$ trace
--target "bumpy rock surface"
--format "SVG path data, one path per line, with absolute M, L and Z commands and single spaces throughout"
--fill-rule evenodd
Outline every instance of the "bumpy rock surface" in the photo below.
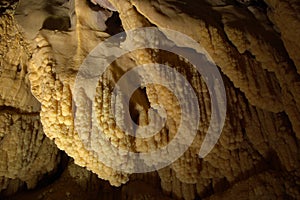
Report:
M 74 163 L 70 161 L 65 168 L 61 168 L 62 175 L 44 189 L 17 195 L 15 199 L 24 197 L 29 198 L 51 199 L 51 196 L 68 199 L 80 199 L 84 197 L 73 188 L 80 188 L 86 191 L 90 198 L 156 199 L 160 198 L 189 199 L 261 199 L 300 199 L 300 154 L 299 150 L 300 128 L 300 45 L 299 37 L 300 31 L 300 10 L 297 1 L 265 0 L 267 1 L 206 1 L 180 0 L 176 1 L 158 0 L 107 0 L 87 1 L 81 0 L 59 1 L 38 1 L 20 0 L 18 9 L 13 1 L 1 4 L 0 79 L 0 191 L 5 195 L 15 192 L 26 183 L 28 188 L 34 188 L 44 175 L 51 173 L 60 167 L 60 154 L 55 145 L 74 159 Z M 122 159 L 116 160 L 111 155 L 111 150 L 101 145 L 101 138 L 80 138 L 75 123 L 87 132 L 91 131 L 90 123 L 97 123 L 103 132 L 103 137 L 109 140 L 113 146 L 135 152 L 148 152 L 166 146 L 175 135 L 180 123 L 180 106 L 175 96 L 167 88 L 157 85 L 149 85 L 136 91 L 131 99 L 131 118 L 140 125 L 149 124 L 148 108 L 158 104 L 165 108 L 168 118 L 163 129 L 156 135 L 145 140 L 126 135 L 117 125 L 108 110 L 114 106 L 111 102 L 111 93 L 116 83 L 124 73 L 135 66 L 148 63 L 159 63 L 166 64 L 179 72 L 187 79 L 195 90 L 200 108 L 200 124 L 195 140 L 185 153 L 169 166 L 152 173 L 130 175 L 107 166 L 98 158 L 99 151 L 107 161 L 122 164 Z M 220 139 L 212 151 L 205 158 L 199 158 L 198 153 L 209 125 L 211 113 L 210 96 L 203 79 L 187 61 L 177 56 L 163 51 L 144 49 L 135 51 L 121 57 L 114 62 L 104 76 L 98 81 L 95 99 L 83 91 L 74 89 L 74 85 L 79 68 L 84 59 L 97 44 L 116 33 L 149 26 L 168 28 L 185 34 L 199 43 L 208 53 L 221 71 L 225 86 L 227 98 L 227 110 L 225 123 Z M 83 143 L 92 139 L 90 146 L 97 146 L 97 152 L 91 150 Z M 151 69 L 146 72 L 154 79 L 158 76 Z M 91 121 L 92 109 L 96 110 L 96 121 Z M 155 158 L 145 161 L 149 164 L 155 164 Z M 72 183 L 69 189 L 66 183 L 69 179 Z M 179 81 L 175 81 L 178 87 L 183 87 Z M 101 179 L 108 180 L 109 184 L 98 179 L 96 175 Z M 59 191 L 59 187 L 64 187 L 67 191 Z M 189 109 L 192 117 L 195 110 Z M 175 45 L 180 48 L 180 40 Z M 120 187 L 112 189 L 111 185 Z M 160 74 L 167 73 L 162 70 Z
M 30 57 L 30 53 L 27 42 L 23 38 L 11 14 L 1 15 L 0 25 L 1 29 L 0 56 L 1 54 L 0 81 L 0 146 L 0 196 L 12 194 L 16 192 L 21 188 L 25 188 L 32 189 L 36 187 L 38 183 L 49 174 L 55 173 L 60 162 L 61 154 L 52 140 L 46 137 L 43 131 L 39 113 L 40 109 L 40 104 L 32 94 L 30 90 L 30 84 L 28 78 L 27 64 Z

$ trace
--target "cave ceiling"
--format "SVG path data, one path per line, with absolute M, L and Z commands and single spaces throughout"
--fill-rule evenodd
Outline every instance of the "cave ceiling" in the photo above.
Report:
M 0 198 L 25 199 L 231 199 L 300 199 L 300 43 L 300 3 L 296 0 L 134 0 L 0 0 Z

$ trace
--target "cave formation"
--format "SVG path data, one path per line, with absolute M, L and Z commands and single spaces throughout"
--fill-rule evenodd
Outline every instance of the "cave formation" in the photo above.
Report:
M 300 62 L 300 3 L 296 0 L 202 0 L 52 0 L 1 0 L 0 7 L 0 199 L 191 199 L 300 199 Z M 119 170 L 107 165 L 99 156 L 116 165 L 123 165 L 128 157 L 121 155 L 118 160 L 111 155 L 112 150 L 103 145 L 101 137 L 90 135 L 82 139 L 76 127 L 92 132 L 91 123 L 97 124 L 103 135 L 114 147 L 137 153 L 147 153 L 164 147 L 175 138 L 182 119 L 181 105 L 177 97 L 167 88 L 158 84 L 149 84 L 136 89 L 132 95 L 128 97 L 130 117 L 135 124 L 143 126 L 151 124 L 149 109 L 161 104 L 167 116 L 164 126 L 156 135 L 145 139 L 127 135 L 119 128 L 110 112 L 109 107 L 121 108 L 119 103 L 111 101 L 114 87 L 124 74 L 137 66 L 149 63 L 166 64 L 180 73 L 189 81 L 196 94 L 199 109 L 188 108 L 191 123 L 194 115 L 199 115 L 200 123 L 193 141 L 180 157 L 168 165 L 153 171 L 137 173 Z M 190 62 L 176 54 L 159 49 L 137 49 L 115 59 L 97 82 L 94 97 L 85 91 L 74 89 L 82 64 L 92 50 L 100 43 L 117 34 L 144 27 L 166 28 L 183 34 L 200 44 L 221 74 L 226 95 L 226 115 L 221 134 L 212 150 L 202 159 L 198 154 L 207 132 L 212 114 L 211 94 L 202 74 L 197 73 Z M 173 79 L 179 89 L 185 85 L 176 76 L 172 76 L 166 70 L 156 71 L 148 67 L 144 72 L 154 81 L 160 73 Z M 183 49 L 181 38 L 176 38 L 173 49 Z M 131 37 L 125 33 L 117 45 L 124 45 Z M 155 157 L 144 162 L 148 165 L 159 163 Z M 162 36 L 167 43 L 171 40 L 168 34 L 161 30 Z M 141 42 L 138 34 L 133 40 Z M 192 47 L 188 52 L 197 52 Z M 180 95 L 186 97 L 184 90 Z M 83 80 L 89 83 L 89 77 Z

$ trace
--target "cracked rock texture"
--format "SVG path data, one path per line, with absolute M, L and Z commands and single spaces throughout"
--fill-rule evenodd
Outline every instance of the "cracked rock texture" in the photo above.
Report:
M 234 199 L 300 199 L 300 122 L 300 9 L 298 1 L 265 0 L 230 1 L 158 0 L 37 0 L 6 0 L 0 2 L 0 81 L 0 198 L 25 199 Z M 166 146 L 175 136 L 180 123 L 180 106 L 177 98 L 166 88 L 159 85 L 151 84 L 137 90 L 130 99 L 130 113 L 133 121 L 141 125 L 150 124 L 148 108 L 158 104 L 163 106 L 168 117 L 164 127 L 153 137 L 142 139 L 126 135 L 117 125 L 109 111 L 111 107 L 122 107 L 119 103 L 111 104 L 111 93 L 116 83 L 127 71 L 135 66 L 154 62 L 165 64 L 177 70 L 189 81 L 198 97 L 200 122 L 195 140 L 181 157 L 170 165 L 154 172 L 139 174 L 124 173 L 108 166 L 99 159 L 99 152 L 107 161 L 122 165 L 126 160 L 126 156 L 117 160 L 110 155 L 112 150 L 103 146 L 103 138 L 108 139 L 113 146 L 135 152 L 149 152 Z M 202 76 L 197 74 L 190 63 L 178 56 L 161 50 L 142 49 L 131 52 L 117 59 L 98 82 L 95 98 L 91 98 L 85 91 L 73 89 L 76 76 L 84 59 L 96 45 L 116 33 L 149 26 L 168 28 L 185 34 L 201 44 L 218 67 L 223 77 L 227 98 L 227 113 L 221 136 L 212 151 L 205 158 L 199 158 L 198 153 L 207 131 L 211 114 L 210 96 Z M 104 134 L 100 137 L 81 138 L 75 125 L 91 133 L 91 123 L 97 123 Z M 153 72 L 150 67 L 146 72 L 154 81 L 158 74 L 166 74 L 164 70 Z M 156 157 L 144 161 L 148 165 L 155 164 Z M 173 46 L 180 49 L 181 42 L 179 38 Z M 182 83 L 174 76 L 176 86 L 180 88 Z M 95 111 L 96 121 L 91 119 L 93 107 Z M 162 32 L 166 42 L 171 38 Z M 195 109 L 190 109 L 189 113 L 194 116 Z M 139 42 L 140 38 L 136 36 L 135 41 Z M 97 151 L 90 148 L 96 145 Z

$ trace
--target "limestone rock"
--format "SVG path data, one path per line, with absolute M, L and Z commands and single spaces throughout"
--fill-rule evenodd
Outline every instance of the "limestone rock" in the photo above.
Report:
M 188 0 L 169 1 L 161 0 L 108 0 L 85 1 L 81 0 L 57 2 L 36 1 L 34 5 L 28 0 L 21 0 L 19 6 L 25 8 L 14 16 L 7 14 L 1 16 L 1 39 L 0 103 L 6 109 L 0 113 L 0 154 L 7 158 L 0 162 L 3 172 L 0 189 L 9 188 L 13 191 L 25 182 L 30 187 L 34 188 L 41 175 L 55 169 L 59 159 L 58 151 L 49 140 L 44 139 L 43 130 L 47 137 L 74 159 L 74 163 L 69 164 L 60 180 L 72 179 L 77 187 L 84 188 L 99 181 L 95 176 L 77 164 L 93 172 L 101 179 L 108 180 L 111 185 L 121 188 L 108 190 L 116 192 L 116 196 L 123 194 L 125 199 L 156 199 L 164 194 L 162 198 L 195 199 L 217 199 L 236 198 L 249 199 L 264 198 L 269 199 L 300 198 L 299 165 L 300 112 L 299 37 L 300 26 L 299 17 L 299 7 L 296 1 L 267 0 L 263 2 L 254 0 L 246 1 L 208 1 L 204 2 Z M 200 122 L 195 139 L 182 156 L 170 165 L 152 173 L 135 175 L 111 167 L 106 163 L 113 163 L 117 166 L 127 165 L 127 154 L 116 153 L 116 148 L 136 153 L 147 153 L 164 147 L 174 139 L 180 126 L 182 111 L 179 99 L 169 90 L 161 85 L 147 84 L 135 91 L 131 97 L 124 96 L 130 103 L 129 108 L 132 120 L 137 124 L 145 126 L 151 123 L 151 114 L 148 108 L 160 105 L 164 107 L 167 118 L 163 128 L 154 136 L 144 139 L 134 137 L 126 134 L 112 114 L 110 109 L 117 110 L 116 115 L 122 118 L 122 100 L 114 100 L 112 92 L 115 86 L 124 74 L 136 66 L 151 63 L 159 63 L 167 65 L 181 74 L 193 86 L 199 106 L 199 112 L 192 106 L 187 108 L 190 118 L 199 114 Z M 111 36 L 111 34 L 149 26 L 161 28 L 161 34 L 166 44 L 173 39 L 162 28 L 167 28 L 183 33 L 198 42 L 205 50 L 221 72 L 225 87 L 227 99 L 227 110 L 224 128 L 218 142 L 210 153 L 205 158 L 199 158 L 198 153 L 209 127 L 212 110 L 210 100 L 211 96 L 206 85 L 204 76 L 197 73 L 192 64 L 182 57 L 162 50 L 152 49 L 141 49 L 127 53 L 114 61 L 105 73 L 97 82 L 94 96 L 90 95 L 91 91 L 76 88 L 76 82 L 84 59 L 98 44 Z M 152 67 L 145 70 L 149 80 L 156 81 L 166 74 L 174 80 L 175 88 L 183 88 L 185 84 L 175 75 L 164 69 L 156 70 Z M 88 85 L 97 74 L 97 68 L 92 65 L 79 77 Z M 158 156 L 143 160 L 145 166 L 157 165 Z M 180 37 L 172 44 L 174 49 L 183 49 L 182 42 Z M 64 28 L 49 25 L 59 23 L 58 18 L 63 26 L 67 20 L 71 25 Z M 119 44 L 124 46 L 130 37 L 125 34 Z M 23 144 L 24 148 L 17 148 L 13 151 L 9 147 L 13 144 Z M 185 132 L 192 127 L 192 119 L 188 119 Z M 136 35 L 133 40 L 137 44 L 141 43 L 143 39 Z M 112 146 L 108 149 L 104 144 L 104 140 L 109 140 Z M 179 97 L 187 97 L 186 90 L 182 89 Z M 77 128 L 84 130 L 87 134 L 83 138 Z M 54 10 L 51 14 L 45 7 L 46 3 Z M 126 124 L 128 130 L 134 126 L 131 121 Z M 169 157 L 164 154 L 159 157 L 168 161 Z M 34 154 L 39 156 L 41 163 L 33 158 Z M 154 38 L 149 43 L 154 44 L 160 42 Z M 94 130 L 92 124 L 97 124 L 100 129 Z M 114 198 L 100 193 L 99 197 Z M 101 129 L 102 135 L 92 135 Z M 50 160 L 43 160 L 45 156 L 51 156 Z M 184 143 L 186 138 L 182 138 L 178 143 Z M 33 11 L 26 16 L 26 9 Z M 6 166 L 8 162 L 11 167 L 9 171 Z M 42 17 L 33 20 L 37 14 Z M 21 27 L 15 24 L 15 17 Z M 30 167 L 36 162 L 40 163 L 34 167 Z M 99 158 L 99 153 L 106 162 Z M 16 160 L 18 164 L 9 163 Z M 66 193 L 68 199 L 72 194 Z M 29 20 L 22 23 L 23 18 Z M 137 186 L 143 189 L 137 191 Z M 126 87 L 130 88 L 131 81 Z M 143 72 L 136 72 L 141 76 Z

